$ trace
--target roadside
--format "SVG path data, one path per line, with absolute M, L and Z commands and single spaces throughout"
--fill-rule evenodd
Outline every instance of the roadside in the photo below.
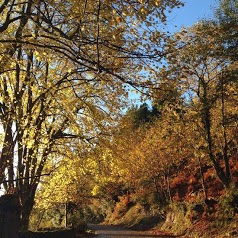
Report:
M 140 238 L 163 237 L 173 237 L 168 234 L 153 234 L 153 232 L 149 231 L 137 231 L 121 226 L 112 225 L 94 224 L 88 224 L 88 227 L 89 229 L 94 231 L 94 233 L 93 237 L 102 238 L 127 238 L 131 237 L 136 238 Z

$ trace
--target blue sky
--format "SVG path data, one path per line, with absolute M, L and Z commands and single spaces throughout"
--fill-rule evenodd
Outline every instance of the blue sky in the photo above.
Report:
M 213 13 L 214 7 L 218 6 L 218 4 L 219 0 L 188 0 L 183 2 L 185 2 L 185 6 L 178 9 L 174 9 L 170 15 L 169 16 L 168 21 L 168 25 L 169 29 L 174 31 L 178 30 L 183 26 L 191 26 L 196 22 L 202 19 L 203 18 L 207 18 L 212 17 Z M 177 28 L 174 27 L 177 25 Z

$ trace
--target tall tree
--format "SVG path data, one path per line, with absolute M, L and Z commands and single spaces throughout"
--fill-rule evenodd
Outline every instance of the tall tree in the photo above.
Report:
M 235 120 L 227 120 L 234 112 L 236 96 L 233 89 L 237 87 L 237 78 L 234 73 L 237 71 L 233 58 L 227 52 L 224 47 L 227 47 L 226 37 L 226 32 L 220 25 L 210 21 L 204 21 L 195 25 L 189 29 L 184 29 L 182 32 L 175 34 L 174 39 L 171 43 L 177 49 L 168 57 L 170 65 L 166 73 L 170 79 L 173 78 L 177 83 L 184 96 L 185 101 L 188 104 L 190 113 L 193 111 L 194 118 L 190 118 L 191 121 L 195 121 L 197 125 L 194 127 L 200 135 L 199 138 L 201 141 L 199 150 L 208 157 L 213 165 L 218 177 L 227 188 L 231 185 L 230 157 L 228 149 L 228 144 L 234 137 L 228 127 L 236 127 Z M 234 77 L 225 77 L 226 72 L 230 72 Z M 237 116 L 233 115 L 233 118 Z
M 1 2 L 0 9 L 1 20 L 0 25 L 0 59 L 0 116 L 3 138 L 1 143 L 0 174 L 0 182 L 4 184 L 5 189 L 10 192 L 17 189 L 22 201 L 22 229 L 27 229 L 36 191 L 46 163 L 52 154 L 59 155 L 63 144 L 67 145 L 70 151 L 73 147 L 73 143 L 90 143 L 95 144 L 97 135 L 102 134 L 105 128 L 115 119 L 116 109 L 121 105 L 121 101 L 126 94 L 124 83 L 137 87 L 146 84 L 135 77 L 134 72 L 143 68 L 143 62 L 152 57 L 159 57 L 163 54 L 155 47 L 162 39 L 151 37 L 159 32 L 154 23 L 160 20 L 164 22 L 166 9 L 181 5 L 179 1 L 121 1 L 95 0 L 77 1 L 73 0 L 63 1 L 41 0 L 34 1 L 6 0 Z

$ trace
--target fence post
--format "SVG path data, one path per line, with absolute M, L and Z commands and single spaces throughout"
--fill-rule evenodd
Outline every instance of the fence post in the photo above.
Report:
M 0 197 L 0 237 L 3 238 L 17 238 L 18 236 L 20 219 L 20 215 L 21 207 L 20 203 L 19 198 L 17 195 L 7 194 Z

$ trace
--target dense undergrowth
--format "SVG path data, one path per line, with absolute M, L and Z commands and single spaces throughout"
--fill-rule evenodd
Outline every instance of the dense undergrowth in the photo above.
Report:
M 104 221 L 107 224 L 125 225 L 134 229 L 145 230 L 149 230 L 156 234 L 172 234 L 176 236 L 191 237 L 238 237 L 238 191 L 235 186 L 228 190 L 224 188 L 216 177 L 212 168 L 208 167 L 204 173 L 206 184 L 208 188 L 206 192 L 207 197 L 205 199 L 201 186 L 201 182 L 198 177 L 196 171 L 192 174 L 188 175 L 187 171 L 182 171 L 175 177 L 171 179 L 171 188 L 172 201 L 168 201 L 164 204 L 160 204 L 158 198 L 155 194 L 149 194 L 139 197 L 134 194 L 127 194 L 120 196 L 111 213 L 110 211 Z M 233 161 L 233 175 L 237 175 L 237 161 Z
M 129 205 L 125 203 L 126 197 L 121 197 L 120 202 L 117 203 L 113 212 L 104 222 L 107 224 L 127 226 L 137 230 L 150 230 L 154 234 L 170 234 L 175 236 L 194 237 L 238 237 L 237 227 L 238 229 L 238 216 L 237 209 L 238 205 L 237 200 L 237 194 L 232 194 L 226 193 L 214 202 L 214 206 L 210 207 L 204 202 L 200 201 L 196 201 L 190 202 L 186 201 L 182 202 L 175 201 L 171 204 L 169 204 L 161 209 L 157 208 L 157 210 L 149 209 L 141 204 L 137 203 L 138 204 Z

